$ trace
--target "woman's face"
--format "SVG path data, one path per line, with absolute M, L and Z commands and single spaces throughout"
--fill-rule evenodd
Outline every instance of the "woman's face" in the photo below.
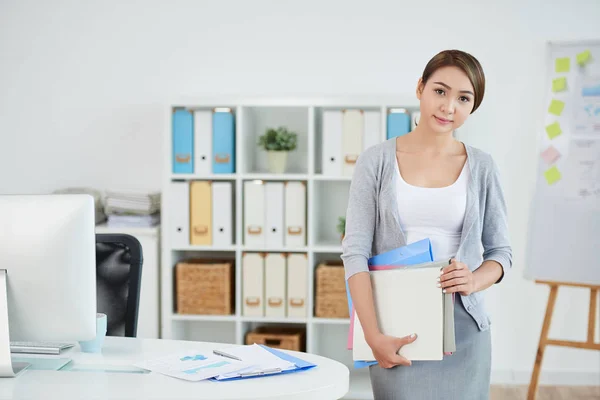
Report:
M 417 97 L 420 101 L 420 110 L 421 114 L 418 125 L 426 127 L 439 134 L 451 133 L 462 125 L 469 116 L 474 105 L 474 89 L 467 75 L 460 68 L 448 66 L 440 68 L 433 73 L 424 86 L 421 79 L 417 87 Z

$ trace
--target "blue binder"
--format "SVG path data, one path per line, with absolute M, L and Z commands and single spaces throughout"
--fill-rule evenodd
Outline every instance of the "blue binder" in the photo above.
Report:
M 388 113 L 387 118 L 387 139 L 404 135 L 410 132 L 411 122 L 410 116 L 407 110 L 402 112 L 399 110 L 396 112 L 392 112 Z
M 193 158 L 193 116 L 191 112 L 187 110 L 177 110 L 173 113 L 172 126 L 172 160 L 173 164 L 172 169 L 174 174 L 190 174 L 194 172 Z
M 235 129 L 234 116 L 231 111 L 218 111 L 213 113 L 213 158 L 212 162 L 214 174 L 226 174 L 235 172 Z
M 264 345 L 258 344 L 262 347 L 276 356 L 282 359 L 293 363 L 296 367 L 292 369 L 288 370 L 262 374 L 245 376 L 243 375 L 233 376 L 229 378 L 218 380 L 214 378 L 210 378 L 211 380 L 220 382 L 227 381 L 243 379 L 248 379 L 267 376 L 285 374 L 297 372 L 310 369 L 317 366 L 314 364 L 309 362 L 290 355 L 277 349 L 272 348 Z

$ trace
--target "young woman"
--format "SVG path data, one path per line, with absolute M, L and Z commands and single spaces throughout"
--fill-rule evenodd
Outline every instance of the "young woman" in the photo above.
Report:
M 370 367 L 370 375 L 375 399 L 444 400 L 488 399 L 491 359 L 490 320 L 484 307 L 484 290 L 501 280 L 512 264 L 512 251 L 509 243 L 506 206 L 496 164 L 489 154 L 456 140 L 453 134 L 481 104 L 486 80 L 480 64 L 471 54 L 456 50 L 440 52 L 429 61 L 417 86 L 416 94 L 420 102 L 420 120 L 415 130 L 403 136 L 387 140 L 366 150 L 358 159 L 350 190 L 342 258 L 351 295 L 367 341 L 379 363 Z M 380 331 L 376 317 L 367 262 L 369 257 L 424 239 L 431 239 L 434 260 L 452 259 L 452 263 L 442 271 L 438 285 L 447 293 L 455 293 L 455 326 L 456 352 L 440 361 L 410 361 L 397 354 L 401 347 L 418 340 L 418 333 L 401 338 L 387 336 Z M 398 307 L 418 307 L 418 304 L 403 304 Z

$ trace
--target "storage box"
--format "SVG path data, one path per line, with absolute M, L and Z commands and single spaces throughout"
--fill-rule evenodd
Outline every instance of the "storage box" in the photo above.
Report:
M 176 265 L 176 295 L 177 313 L 188 314 L 230 315 L 234 313 L 234 271 L 232 261 L 209 261 L 187 260 Z
M 316 269 L 315 308 L 315 316 L 325 318 L 349 318 L 349 314 L 346 289 L 345 280 L 345 271 L 342 263 L 337 263 L 330 262 L 319 264 Z
M 301 328 L 285 327 L 259 327 L 252 331 L 247 333 L 245 343 L 248 344 L 262 344 L 274 348 L 297 351 L 305 351 L 305 329 Z

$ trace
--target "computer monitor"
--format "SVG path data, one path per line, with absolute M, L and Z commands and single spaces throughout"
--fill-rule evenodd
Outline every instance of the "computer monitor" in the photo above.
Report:
M 0 195 L 0 376 L 13 376 L 10 356 L 10 341 L 37 341 L 52 342 L 81 341 L 94 339 L 96 331 L 95 211 L 93 197 L 83 194 L 64 195 Z

